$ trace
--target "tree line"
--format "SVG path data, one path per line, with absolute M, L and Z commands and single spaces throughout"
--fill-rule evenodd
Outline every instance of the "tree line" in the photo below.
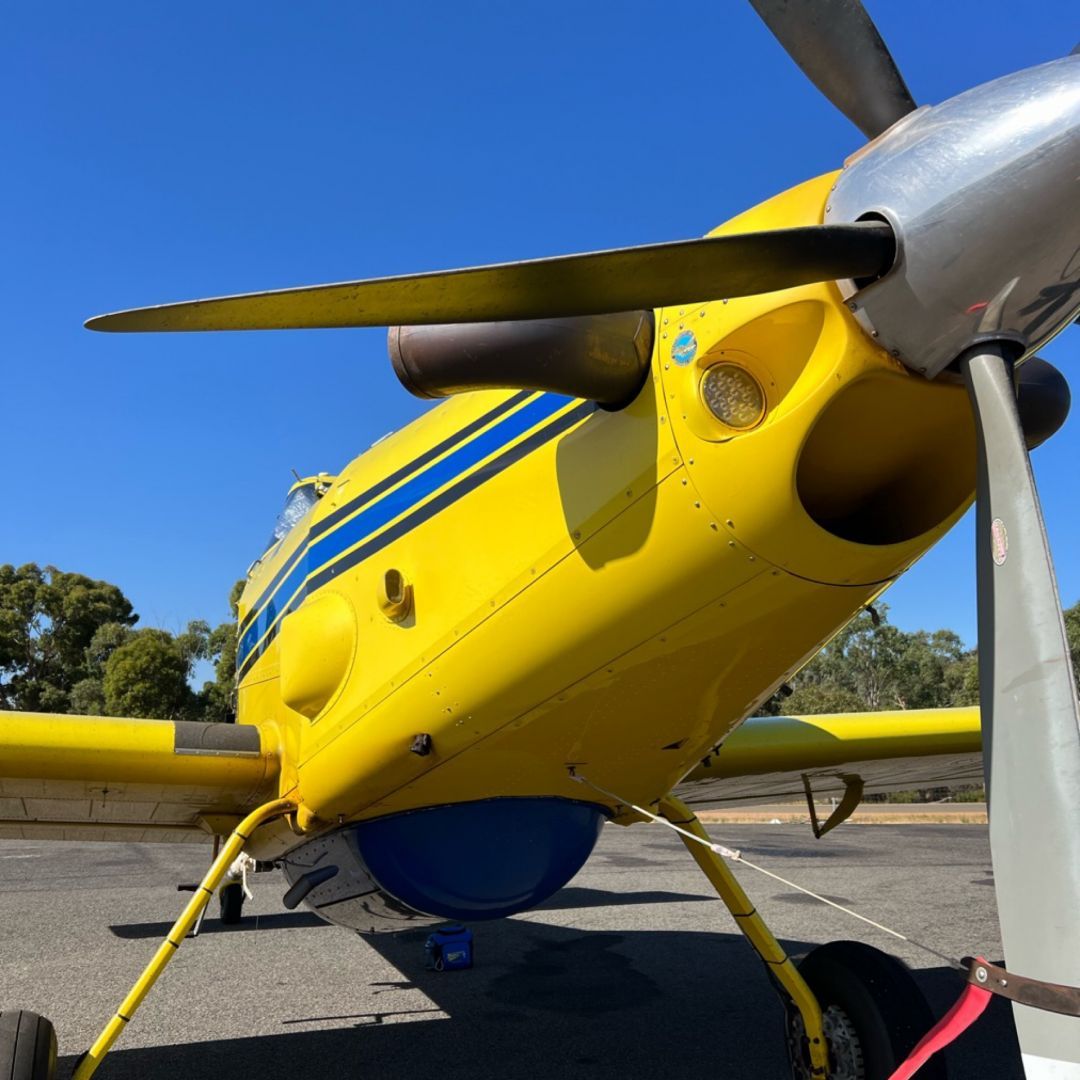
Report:
M 117 585 L 49 567 L 0 565 L 0 709 L 8 710 L 226 722 L 235 720 L 236 610 L 244 581 L 235 582 L 228 599 L 232 619 L 213 628 L 205 621 L 193 621 L 180 633 L 141 626 L 130 602 Z M 977 655 L 951 630 L 905 632 L 889 622 L 886 605 L 860 613 L 763 708 L 763 713 L 790 715 L 960 706 L 978 703 Z M 1080 669 L 1080 606 L 1079 602 L 1064 613 L 1074 672 Z M 213 664 L 214 678 L 197 690 L 190 684 L 196 663 L 202 659 Z
M 0 565 L 0 709 L 56 713 L 224 722 L 235 720 L 234 676 L 236 653 L 235 617 L 243 581 L 235 583 L 228 600 L 233 619 L 213 627 L 201 620 L 191 621 L 184 631 L 175 634 L 163 629 L 136 627 L 138 616 L 119 586 L 103 581 L 30 563 L 22 566 Z M 198 660 L 206 660 L 214 665 L 214 679 L 196 690 L 190 682 Z
M 949 629 L 905 631 L 889 623 L 887 605 L 881 604 L 874 609 L 864 609 L 821 650 L 761 711 L 769 715 L 792 715 L 954 707 L 979 704 L 978 651 L 966 648 L 958 635 Z M 1074 674 L 1080 680 L 1080 601 L 1065 611 L 1065 626 Z

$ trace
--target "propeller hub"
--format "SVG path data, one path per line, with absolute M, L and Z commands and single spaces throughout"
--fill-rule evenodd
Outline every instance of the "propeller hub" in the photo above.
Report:
M 906 366 L 932 379 L 966 349 L 982 340 L 1012 340 L 1025 354 L 1039 347 L 1070 323 L 1080 309 L 1080 57 L 1068 57 L 1001 78 L 905 117 L 848 162 L 831 193 L 825 219 L 830 225 L 880 218 L 892 225 L 899 246 L 896 261 L 886 276 L 861 288 L 856 280 L 839 283 L 851 308 L 865 329 Z

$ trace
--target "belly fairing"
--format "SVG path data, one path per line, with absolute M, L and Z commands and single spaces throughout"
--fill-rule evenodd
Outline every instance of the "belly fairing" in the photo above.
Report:
M 553 797 L 501 798 L 432 807 L 351 825 L 296 848 L 282 863 L 291 885 L 307 874 L 337 866 L 337 872 L 310 890 L 305 900 L 322 918 L 367 933 L 398 930 L 448 919 L 470 921 L 503 917 L 531 908 L 551 896 L 574 876 L 590 855 L 605 817 L 602 807 Z

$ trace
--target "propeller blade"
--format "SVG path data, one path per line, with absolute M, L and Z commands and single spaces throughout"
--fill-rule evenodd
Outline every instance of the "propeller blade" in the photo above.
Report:
M 902 117 L 915 109 L 916 105 L 885 43 L 859 0 L 751 0 L 752 5 L 789 55 L 822 93 L 871 140 Z
M 503 264 L 264 292 L 157 306 L 99 316 L 85 323 L 89 329 L 108 331 L 182 331 L 316 328 L 501 321 L 602 314 L 769 292 L 812 282 L 878 276 L 890 267 L 896 250 L 892 230 L 880 221 L 812 226 L 705 238 Z
M 990 807 L 990 836 L 999 915 L 1007 966 L 1019 975 L 1080 987 L 1080 747 L 1080 717 L 1060 603 L 1039 502 L 1017 410 L 1010 353 L 1001 344 L 991 343 L 970 348 L 960 362 L 972 402 L 978 429 L 977 552 L 979 627 L 979 665 L 984 761 Z M 1073 1075 L 1080 1066 L 1080 1020 L 1013 1004 L 1025 1064 L 1042 1058 L 1048 1070 L 1037 1075 Z M 1052 1071 L 1063 1060 L 1073 1067 Z

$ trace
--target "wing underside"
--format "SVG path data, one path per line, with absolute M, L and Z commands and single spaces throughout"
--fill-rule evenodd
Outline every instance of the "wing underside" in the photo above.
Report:
M 674 794 L 697 809 L 805 798 L 808 784 L 816 797 L 843 796 L 855 778 L 864 794 L 945 786 L 977 785 L 983 782 L 979 709 L 973 708 L 918 710 L 798 717 L 760 717 L 747 720 L 677 786 Z
M 0 839 L 18 839 L 205 842 L 209 833 L 221 831 L 261 801 L 276 794 L 277 756 L 262 745 L 261 732 L 255 726 L 4 712 L 0 716 Z

